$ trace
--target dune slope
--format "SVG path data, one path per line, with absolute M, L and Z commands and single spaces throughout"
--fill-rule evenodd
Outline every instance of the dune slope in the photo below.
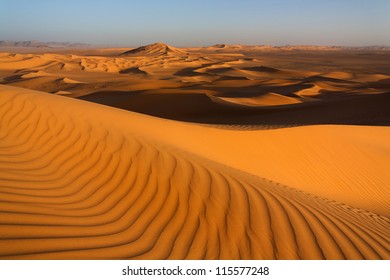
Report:
M 60 96 L 7 86 L 0 86 L 0 257 L 4 259 L 204 259 L 389 259 L 390 239 L 388 191 L 386 185 L 389 181 L 384 172 L 390 166 L 389 143 L 382 139 L 372 142 L 378 134 L 388 139 L 390 132 L 387 127 L 375 127 L 354 142 L 353 133 L 365 131 L 365 127 L 343 127 L 343 133 L 335 138 L 350 143 L 344 150 L 333 143 L 336 152 L 354 153 L 358 158 L 367 162 L 351 164 L 357 158 L 352 154 L 343 163 L 349 171 L 333 169 L 331 163 L 325 163 L 316 175 L 312 168 L 313 162 L 323 162 L 332 152 L 310 140 L 310 136 L 326 135 L 335 127 L 329 126 L 306 127 L 268 131 L 237 131 L 200 126 L 165 120 Z M 275 152 L 278 146 L 296 153 L 305 146 L 297 159 L 291 158 L 287 164 L 278 170 L 275 165 L 287 160 L 290 155 Z M 357 184 L 359 168 L 369 168 L 371 162 L 377 162 L 378 173 L 362 174 L 363 185 Z M 286 135 L 292 135 L 293 139 L 304 132 L 306 137 L 287 145 Z M 350 185 L 348 195 L 340 186 Z M 289 187 L 278 182 L 291 180 Z M 295 174 L 295 166 L 302 170 L 301 174 Z M 260 152 L 272 143 L 267 152 Z M 332 171 L 341 176 L 332 177 Z

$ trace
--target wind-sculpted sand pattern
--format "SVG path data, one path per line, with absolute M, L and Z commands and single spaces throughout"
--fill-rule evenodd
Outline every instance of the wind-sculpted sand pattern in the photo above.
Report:
M 25 89 L 1 86 L 0 91 L 0 257 L 4 259 L 240 259 L 390 259 L 390 226 L 388 217 L 277 183 L 219 163 L 211 157 L 207 158 L 160 139 L 157 135 L 167 127 L 196 127 L 189 124 L 182 124 L 68 98 Z M 207 132 L 207 127 L 197 127 Z

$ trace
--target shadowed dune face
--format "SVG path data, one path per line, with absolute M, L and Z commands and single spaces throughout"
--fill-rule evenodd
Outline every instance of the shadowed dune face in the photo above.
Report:
M 0 52 L 0 259 L 334 259 L 390 259 L 390 174 L 390 109 L 390 54 L 387 49 L 373 50 L 296 47 L 273 48 L 265 46 L 217 45 L 209 47 L 180 49 L 159 43 L 129 50 L 115 49 L 22 53 Z
M 320 102 L 301 103 L 298 99 L 283 96 L 276 94 L 267 94 L 254 98 L 226 98 L 203 94 L 190 93 L 186 94 L 177 94 L 133 92 L 107 92 L 103 91 L 95 94 L 81 97 L 82 99 L 155 116 L 191 122 L 210 124 L 233 125 L 250 125 L 254 128 L 268 128 L 322 124 L 378 125 L 385 126 L 390 125 L 390 112 L 387 107 L 390 102 L 390 93 L 375 96 L 369 95 L 360 95 L 348 98 L 340 98 L 336 100 L 327 100 Z
M 316 173 L 309 171 L 314 162 L 320 163 L 322 159 L 309 157 L 314 151 L 326 158 L 329 151 L 324 147 L 302 143 L 289 144 L 289 130 L 247 132 L 202 127 L 145 116 L 68 98 L 33 91 L 2 86 L 0 92 L 0 188 L 1 194 L 0 213 L 0 257 L 8 259 L 86 259 L 105 258 L 158 259 L 374 259 L 389 258 L 388 189 L 379 187 L 381 178 L 367 176 L 372 187 L 364 185 L 348 193 L 335 182 L 320 180 L 329 186 L 327 190 L 293 188 L 252 174 L 264 174 L 268 168 L 259 157 L 257 173 L 245 167 L 248 153 L 258 153 L 256 142 L 265 147 L 267 141 L 276 142 L 278 146 L 295 151 L 294 146 L 308 148 L 296 163 L 301 162 L 299 168 L 308 169 L 305 178 L 326 176 L 332 170 L 326 165 Z M 371 163 L 368 156 L 362 164 L 348 164 L 361 156 L 360 151 L 381 153 L 380 149 L 389 149 L 388 142 L 380 141 L 375 148 L 366 146 L 377 135 L 390 136 L 389 128 L 372 128 L 369 135 L 353 141 L 354 130 L 363 128 L 346 127 L 336 140 L 341 145 L 342 140 L 356 148 L 337 151 L 346 154 L 356 151 L 344 159 L 344 166 L 348 166 L 347 178 L 356 171 Z M 292 135 L 324 137 L 332 126 L 314 129 L 296 128 Z M 228 157 L 236 164 L 220 158 L 239 141 L 240 145 L 237 151 Z M 389 166 L 389 158 L 385 156 L 377 164 L 378 171 Z M 294 173 L 293 169 L 281 167 L 280 172 L 286 179 Z M 221 139 L 229 139 L 226 145 L 221 145 Z M 210 141 L 201 141 L 207 134 Z M 369 189 L 369 195 L 360 196 Z M 301 183 L 305 181 L 300 173 Z

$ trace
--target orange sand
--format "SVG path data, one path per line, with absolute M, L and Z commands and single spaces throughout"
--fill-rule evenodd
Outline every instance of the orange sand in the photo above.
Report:
M 388 74 L 364 73 L 357 70 L 340 71 L 336 65 L 332 71 L 264 67 L 260 62 L 263 49 L 252 55 L 247 54 L 243 46 L 217 46 L 201 49 L 177 49 L 160 43 L 121 54 L 87 56 L 80 54 L 0 54 L 0 71 L 0 94 L 0 259 L 316 259 L 390 259 L 390 141 L 388 102 Z M 71 98 L 79 96 L 97 102 L 168 118 L 160 118 Z

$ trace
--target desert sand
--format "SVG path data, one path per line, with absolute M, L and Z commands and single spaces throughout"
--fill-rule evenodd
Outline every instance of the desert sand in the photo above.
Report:
M 131 49 L 40 50 L 28 51 L 8 50 L 0 55 L 0 258 L 5 259 L 390 259 L 390 70 L 388 49 L 371 50 L 317 47 L 292 47 L 278 48 L 263 46 L 219 45 L 195 48 L 179 48 L 158 43 Z

